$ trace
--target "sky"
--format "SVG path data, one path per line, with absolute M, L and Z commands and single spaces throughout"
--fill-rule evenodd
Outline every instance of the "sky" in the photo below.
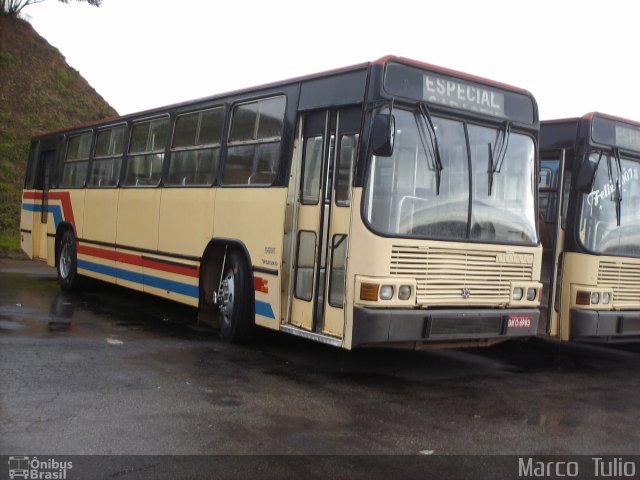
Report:
M 541 119 L 576 117 L 594 110 L 640 121 L 640 64 L 636 50 L 640 2 L 633 0 L 397 0 L 218 0 L 105 0 L 99 9 L 82 2 L 63 3 L 47 0 L 22 11 L 35 29 L 63 54 L 67 60 L 121 115 L 133 112 L 373 60 L 389 54 L 398 55 L 487 78 L 527 89 L 536 97 Z

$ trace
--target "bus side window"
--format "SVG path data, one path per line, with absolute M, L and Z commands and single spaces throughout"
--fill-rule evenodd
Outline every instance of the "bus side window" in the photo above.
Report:
M 68 138 L 66 151 L 62 168 L 62 179 L 60 183 L 61 187 L 81 188 L 84 187 L 87 175 L 87 169 L 92 139 L 92 132 L 87 132 L 79 135 L 75 135 Z
M 280 145 L 284 122 L 284 116 L 286 104 L 286 97 L 280 96 L 236 105 L 233 109 L 228 143 L 227 156 L 223 172 L 223 185 L 270 185 L 276 178 L 280 154 Z
M 126 168 L 125 185 L 130 186 L 155 186 L 159 184 L 161 177 L 169 120 L 168 116 L 138 123 L 133 126 L 129 148 L 129 155 Z
M 218 107 L 212 109 L 180 115 L 176 118 L 174 132 L 171 157 L 169 161 L 167 184 L 172 186 L 211 185 L 217 174 L 220 151 L 220 145 L 224 120 L 224 107 Z
M 97 187 L 113 187 L 117 185 L 120 176 L 120 172 L 123 153 L 123 148 L 126 129 L 124 124 L 119 126 L 98 131 L 96 142 L 94 149 L 94 158 L 92 162 L 89 182 L 90 186 Z

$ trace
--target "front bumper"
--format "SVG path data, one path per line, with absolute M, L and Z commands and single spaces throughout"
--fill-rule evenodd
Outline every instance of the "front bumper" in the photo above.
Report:
M 629 340 L 635 337 L 640 341 L 640 311 L 604 311 L 580 309 L 570 309 L 570 335 L 571 339 L 593 339 L 614 341 L 619 340 Z
M 537 331 L 540 312 L 536 309 L 453 309 L 439 310 L 377 309 L 362 307 L 354 307 L 352 342 L 352 347 L 367 344 L 374 344 L 394 342 L 440 342 L 534 336 Z M 526 318 L 530 320 L 527 326 L 513 326 L 513 319 Z

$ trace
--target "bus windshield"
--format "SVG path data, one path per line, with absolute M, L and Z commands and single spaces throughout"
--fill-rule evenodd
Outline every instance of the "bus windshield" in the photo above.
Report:
M 391 157 L 372 157 L 366 193 L 365 216 L 370 226 L 383 235 L 462 241 L 469 240 L 503 243 L 537 244 L 534 197 L 535 167 L 534 143 L 531 137 L 504 129 L 479 125 L 434 116 L 431 120 L 425 118 L 425 112 L 394 109 L 396 131 L 394 151 Z
M 636 161 L 623 157 L 619 158 L 619 168 L 616 157 L 602 152 L 591 152 L 587 160 L 597 165 L 591 191 L 582 195 L 582 204 L 579 227 L 579 237 L 584 247 L 595 253 L 611 255 L 640 256 L 640 164 Z

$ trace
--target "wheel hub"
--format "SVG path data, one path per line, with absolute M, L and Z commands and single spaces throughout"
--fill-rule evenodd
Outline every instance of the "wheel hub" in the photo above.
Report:
M 223 320 L 227 323 L 230 321 L 233 311 L 235 296 L 235 288 L 233 275 L 230 271 L 226 277 L 222 280 L 218 297 L 219 310 L 221 313 Z
M 62 246 L 60 253 L 59 263 L 60 273 L 61 277 L 66 279 L 70 273 L 71 263 L 71 250 L 69 242 L 67 240 Z

